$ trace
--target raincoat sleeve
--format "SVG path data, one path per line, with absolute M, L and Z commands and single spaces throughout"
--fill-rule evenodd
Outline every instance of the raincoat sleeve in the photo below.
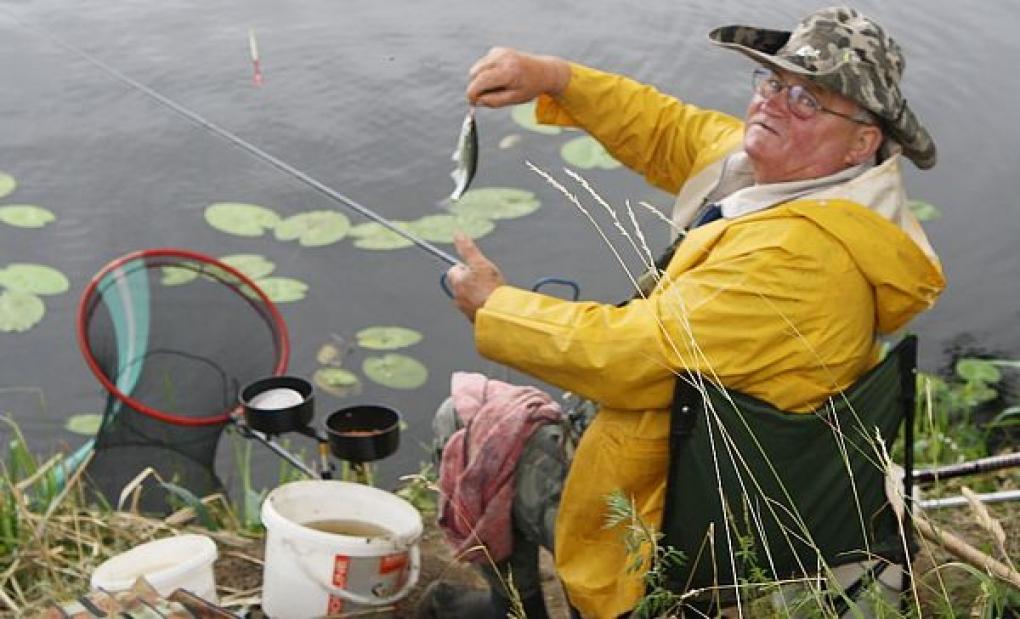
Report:
M 583 128 L 596 139 L 620 162 L 642 175 L 653 185 L 674 194 L 697 168 L 699 157 L 711 146 L 726 140 L 743 130 L 743 123 L 732 116 L 686 104 L 651 87 L 622 76 L 603 72 L 576 64 L 571 64 L 571 79 L 565 91 L 556 97 L 543 95 L 537 99 L 536 118 L 541 123 Z
M 794 231 L 811 239 L 795 257 L 763 233 L 761 242 L 678 273 L 666 274 L 670 279 L 646 299 L 635 300 L 622 307 L 590 302 L 571 302 L 507 286 L 498 288 L 476 315 L 475 342 L 482 355 L 615 409 L 639 411 L 669 407 L 677 374 L 686 368 L 714 378 L 731 388 L 742 390 L 749 380 L 773 375 L 791 359 L 809 352 L 817 333 L 859 332 L 868 346 L 871 339 L 870 323 L 862 327 L 842 323 L 837 306 L 850 304 L 859 291 L 853 284 L 859 276 L 849 272 L 849 280 L 827 267 L 826 254 L 837 255 L 840 249 L 822 234 L 813 235 L 810 226 L 798 226 Z M 854 312 L 846 320 L 857 319 Z

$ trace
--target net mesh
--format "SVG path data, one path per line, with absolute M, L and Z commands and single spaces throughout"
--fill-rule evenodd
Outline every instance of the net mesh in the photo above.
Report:
M 250 381 L 285 371 L 287 352 L 286 329 L 274 306 L 249 280 L 232 269 L 206 256 L 177 250 L 152 250 L 117 260 L 97 275 L 82 299 L 79 315 L 79 338 L 87 361 L 109 394 L 87 473 L 94 487 L 114 505 L 124 486 L 150 466 L 163 480 L 185 488 L 200 497 L 223 489 L 213 467 L 221 432 L 236 407 L 239 388 Z M 154 478 L 145 483 L 140 506 L 144 511 L 165 513 L 177 505 Z

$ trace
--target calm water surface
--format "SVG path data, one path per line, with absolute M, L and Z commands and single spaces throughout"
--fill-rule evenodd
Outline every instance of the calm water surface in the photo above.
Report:
M 317 348 L 334 334 L 350 337 L 364 326 L 396 324 L 420 330 L 426 339 L 409 352 L 428 364 L 430 379 L 422 389 L 406 393 L 368 384 L 358 400 L 390 404 L 403 411 L 409 425 L 402 451 L 384 465 L 384 479 L 415 469 L 424 456 L 431 412 L 447 391 L 450 371 L 470 368 L 508 376 L 474 354 L 470 329 L 437 287 L 440 264 L 415 248 L 386 252 L 358 251 L 348 240 L 322 249 L 225 235 L 204 224 L 202 209 L 217 201 L 253 202 L 286 214 L 337 207 L 311 190 L 179 117 L 12 20 L 18 19 L 68 41 L 392 219 L 412 219 L 441 210 L 436 203 L 451 190 L 449 155 L 465 108 L 463 93 L 468 66 L 494 44 L 556 54 L 639 78 L 695 103 L 741 115 L 748 98 L 750 61 L 707 44 L 704 34 L 717 24 L 746 23 L 785 28 L 819 3 L 787 0 L 771 3 L 649 1 L 645 2 L 429 2 L 358 0 L 153 2 L 1 0 L 0 5 L 0 168 L 18 178 L 19 189 L 0 203 L 32 203 L 51 209 L 59 220 L 38 231 L 0 225 L 0 263 L 37 262 L 57 267 L 71 278 L 71 292 L 46 299 L 47 314 L 41 325 L 24 334 L 0 334 L 0 410 L 13 415 L 39 452 L 82 440 L 62 429 L 68 415 L 101 411 L 103 395 L 77 352 L 73 324 L 76 299 L 91 275 L 112 258 L 143 247 L 178 246 L 212 254 L 259 253 L 276 262 L 278 272 L 310 283 L 306 300 L 281 306 L 295 344 L 291 373 L 312 376 Z M 905 169 L 909 193 L 941 207 L 943 217 L 925 225 L 949 275 L 949 287 L 938 306 L 910 327 L 922 335 L 922 363 L 930 370 L 943 363 L 945 347 L 966 338 L 1006 356 L 1020 357 L 1017 240 L 1020 230 L 1015 152 L 1020 144 L 1014 103 L 1020 90 L 1013 63 L 1020 53 L 1014 27 L 1020 20 L 1018 3 L 901 2 L 857 4 L 892 31 L 909 54 L 904 90 L 940 145 L 940 163 L 933 172 Z M 531 216 L 501 223 L 481 244 L 516 283 L 555 273 L 576 278 L 588 299 L 615 300 L 628 293 L 628 280 L 589 225 L 563 198 L 523 166 L 526 159 L 556 174 L 563 165 L 557 150 L 572 135 L 540 136 L 517 127 L 504 109 L 479 111 L 482 155 L 476 186 L 518 186 L 538 193 L 544 207 Z M 586 174 L 613 204 L 643 199 L 666 208 L 671 200 L 627 171 L 617 170 Z M 249 27 L 257 31 L 266 84 L 253 88 L 246 40 Z M 271 483 L 276 462 L 268 452 L 256 451 L 258 474 Z M 667 233 L 649 219 L 643 222 L 650 240 L 661 245 Z M 347 402 L 322 395 L 319 416 Z M 501 149 L 498 141 L 515 132 L 524 138 L 513 148 Z

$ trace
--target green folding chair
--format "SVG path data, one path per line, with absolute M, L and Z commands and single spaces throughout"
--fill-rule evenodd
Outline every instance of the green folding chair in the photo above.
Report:
M 904 566 L 914 547 L 910 526 L 903 526 L 885 495 L 886 478 L 878 435 L 889 450 L 902 428 L 907 446 L 911 445 L 916 392 L 917 338 L 905 337 L 881 362 L 844 393 L 834 395 L 811 414 L 785 412 L 752 397 L 724 390 L 697 373 L 678 378 L 671 417 L 670 456 L 662 544 L 683 552 L 686 560 L 666 572 L 668 589 L 682 595 L 686 610 L 708 613 L 769 593 L 770 581 L 800 581 L 817 609 L 819 604 L 840 617 L 889 566 Z M 833 568 L 866 561 L 871 565 L 849 583 L 833 577 Z M 912 449 L 905 449 L 903 497 L 912 496 Z M 910 585 L 905 568 L 894 597 Z

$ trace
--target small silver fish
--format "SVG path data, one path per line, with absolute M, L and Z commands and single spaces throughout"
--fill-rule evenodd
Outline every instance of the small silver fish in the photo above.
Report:
M 448 198 L 452 201 L 457 201 L 467 190 L 477 170 L 478 152 L 478 143 L 477 130 L 474 115 L 474 107 L 471 107 L 464 119 L 458 139 L 457 147 L 450 158 L 458 165 L 450 175 L 456 185 Z

